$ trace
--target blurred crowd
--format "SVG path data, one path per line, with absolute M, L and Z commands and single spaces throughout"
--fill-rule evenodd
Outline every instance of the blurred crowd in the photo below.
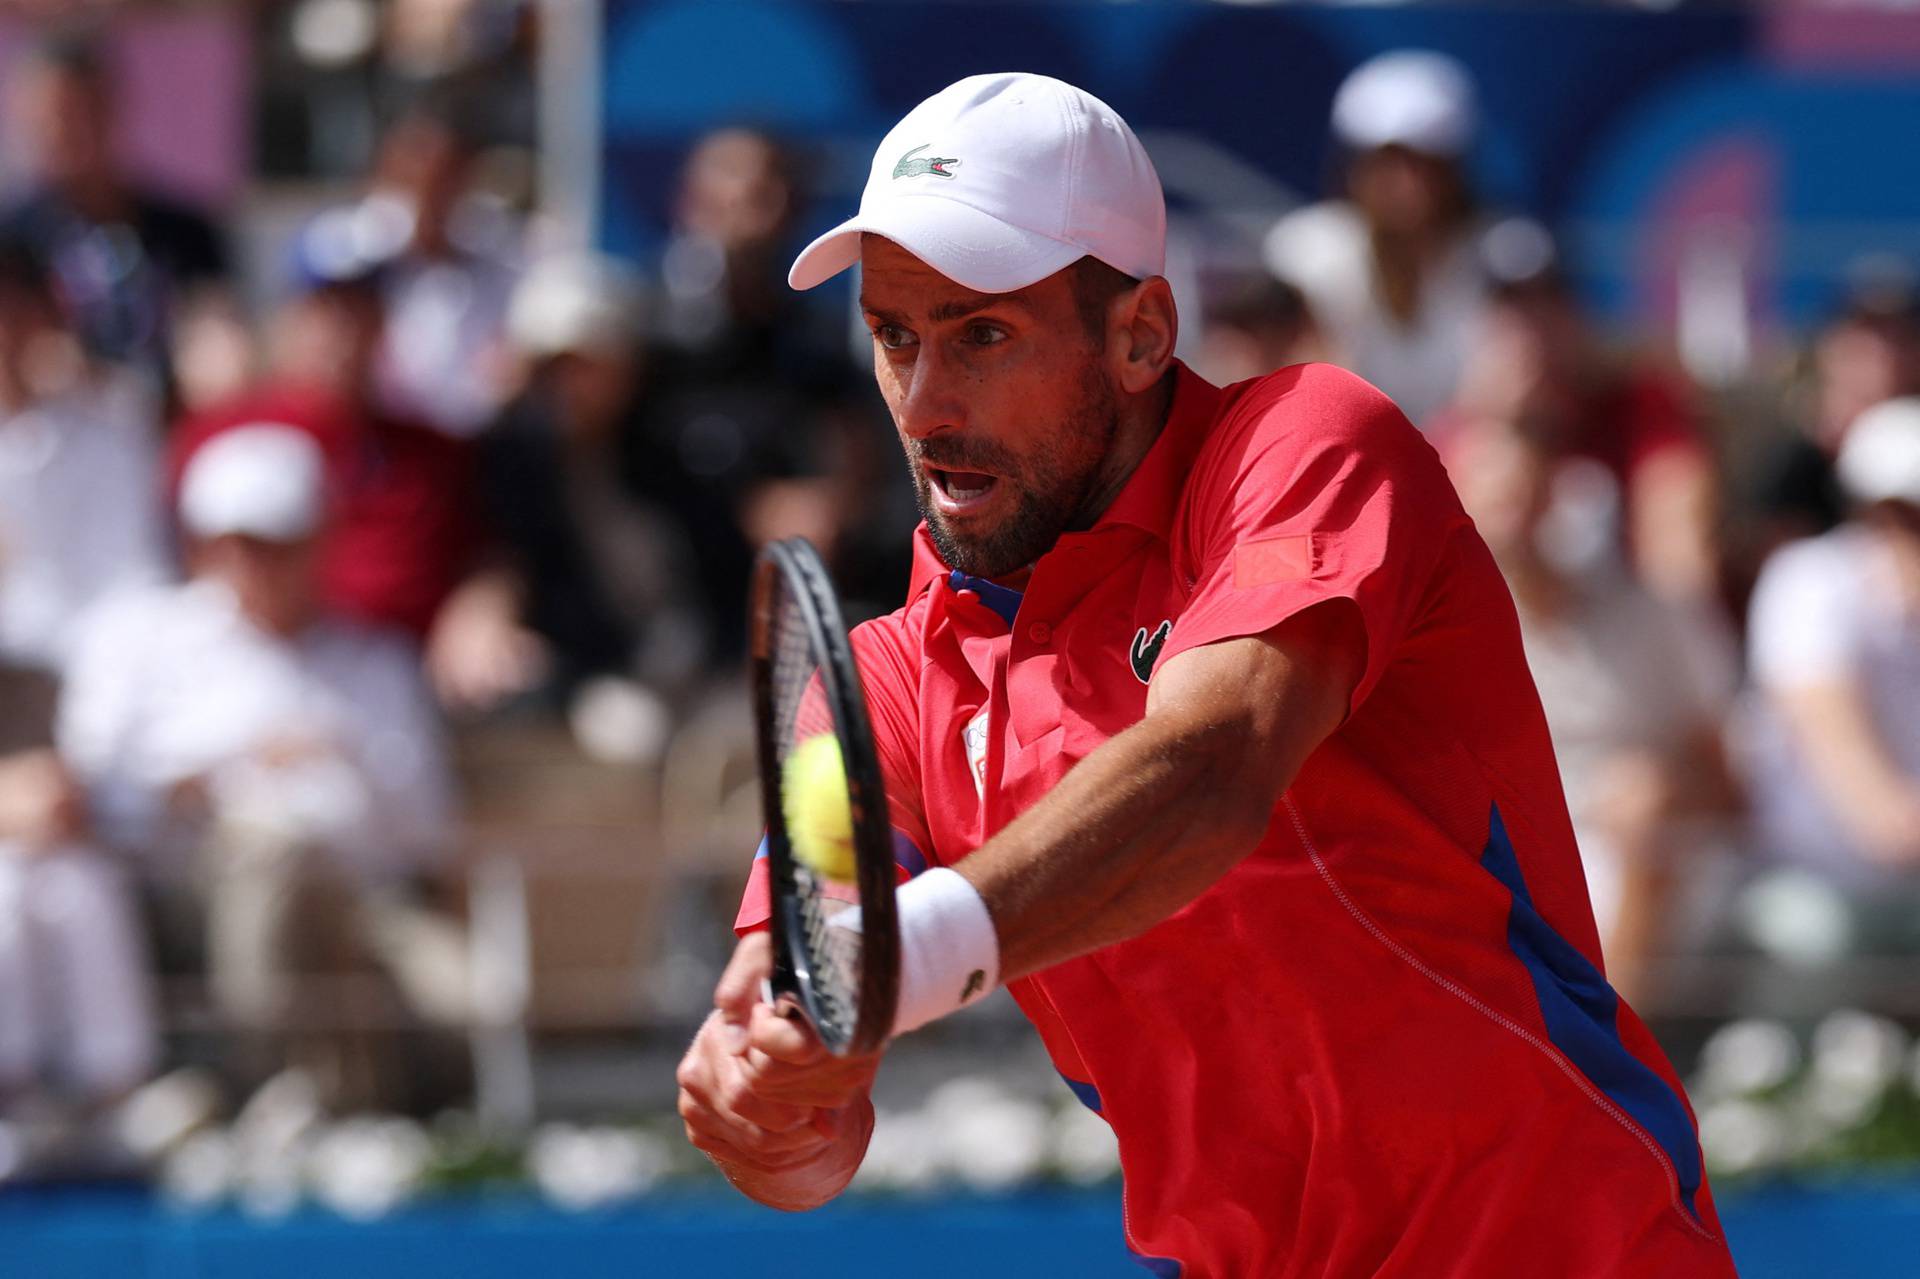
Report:
M 782 278 L 807 198 L 789 145 L 743 127 L 707 133 L 686 153 L 659 248 L 640 262 L 545 248 L 531 209 L 484 159 L 526 130 L 508 43 L 478 42 L 504 89 L 476 95 L 468 59 L 390 58 L 354 193 L 301 221 L 265 279 L 239 278 L 231 226 L 138 183 L 114 159 L 115 74 L 101 43 L 62 32 L 38 41 L 5 70 L 4 121 L 16 183 L 0 207 L 0 1179 L 101 1155 L 128 1105 L 181 1065 L 213 1068 L 227 1105 L 299 1087 L 321 1109 L 430 1108 L 465 1085 L 393 1044 L 397 1025 L 458 1043 L 487 1000 L 462 887 L 473 863 L 457 743 L 485 726 L 556 723 L 581 756 L 655 776 L 716 708 L 734 707 L 750 557 L 770 537 L 804 534 L 825 550 L 855 616 L 890 608 L 903 584 L 913 500 L 839 302 L 792 294 Z M 1243 269 L 1205 273 L 1185 300 L 1187 358 L 1222 383 L 1308 358 L 1342 362 L 1389 391 L 1429 436 L 1512 587 L 1617 985 L 1658 1012 L 1668 957 L 1710 951 L 1816 968 L 1920 951 L 1920 297 L 1896 271 L 1865 278 L 1780 375 L 1744 397 L 1698 388 L 1650 340 L 1622 343 L 1587 314 L 1549 231 L 1479 200 L 1464 164 L 1479 129 L 1473 84 L 1445 57 L 1407 50 L 1362 65 L 1331 108 L 1342 164 L 1328 199 L 1279 215 Z M 217 1048 L 188 1063 L 175 1028 L 198 1015 L 218 1025 Z M 656 855 L 658 831 L 609 835 L 632 858 Z M 725 937 L 721 912 L 690 929 Z

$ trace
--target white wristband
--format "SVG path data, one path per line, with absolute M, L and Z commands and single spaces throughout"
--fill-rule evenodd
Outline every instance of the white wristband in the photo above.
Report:
M 983 898 L 965 877 L 950 868 L 929 869 L 900 887 L 896 896 L 901 944 L 901 979 L 892 1035 L 899 1036 L 986 997 L 998 986 L 999 960 L 997 934 Z M 847 911 L 834 919 L 847 918 L 846 926 L 857 926 L 858 911 Z

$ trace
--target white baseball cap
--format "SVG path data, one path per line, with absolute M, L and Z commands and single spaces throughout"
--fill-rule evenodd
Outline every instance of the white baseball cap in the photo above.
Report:
M 885 136 L 875 155 L 858 213 L 806 247 L 788 273 L 794 289 L 811 289 L 857 262 L 862 232 L 892 240 L 949 278 L 979 292 L 1000 293 L 1022 289 L 1089 255 L 1136 279 L 1160 275 L 1165 269 L 1165 202 L 1159 179 L 1142 145 L 1120 116 L 1094 96 L 1056 79 L 1028 73 L 995 73 L 962 79 L 916 106 Z
M 293 427 L 275 423 L 255 423 L 222 432 L 194 452 L 183 473 L 179 499 L 180 521 L 189 534 L 202 539 L 238 534 L 279 543 L 299 542 L 313 535 L 321 520 L 324 492 L 324 469 L 321 451 L 310 435 Z
M 1853 500 L 1864 504 L 1897 499 L 1920 506 L 1920 397 L 1898 397 L 1874 405 L 1857 416 L 1846 432 L 1835 467 L 1842 487 Z
M 1402 50 L 1379 55 L 1354 70 L 1337 90 L 1333 107 L 1333 131 L 1340 142 L 1357 151 L 1397 145 L 1428 155 L 1449 158 L 1463 154 L 1471 143 L 1478 120 L 1471 76 L 1457 60 L 1434 51 Z

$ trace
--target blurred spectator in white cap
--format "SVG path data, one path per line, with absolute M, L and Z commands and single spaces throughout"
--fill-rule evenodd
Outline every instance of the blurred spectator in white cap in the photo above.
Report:
M 159 506 L 158 440 L 144 397 L 111 374 L 96 376 L 72 336 L 38 255 L 19 242 L 0 242 L 0 664 L 58 672 L 67 651 L 73 622 L 86 607 L 117 585 L 160 581 L 168 574 L 165 529 Z
M 483 705 L 528 687 L 539 678 L 541 657 L 532 636 L 518 625 L 501 573 L 486 557 L 471 443 L 392 414 L 379 402 L 374 379 L 386 331 L 382 288 L 387 258 L 365 242 L 352 218 L 335 212 L 315 219 L 296 239 L 292 256 L 296 290 L 270 317 L 268 375 L 246 393 L 184 420 L 170 438 L 170 472 L 175 478 L 205 443 L 249 422 L 274 421 L 298 428 L 317 441 L 326 460 L 329 518 L 318 539 L 319 575 L 328 610 L 369 624 L 402 628 L 422 643 L 433 682 L 450 706 Z
M 1847 429 L 1836 460 L 1838 479 L 1852 507 L 1848 518 L 1829 532 L 1781 547 L 1763 567 L 1751 604 L 1749 642 L 1751 673 L 1760 703 L 1749 742 L 1757 822 L 1769 852 L 1825 877 L 1854 899 L 1859 943 L 1920 950 L 1920 694 L 1920 397 L 1892 399 L 1867 410 Z
M 1464 505 L 1509 582 L 1527 657 L 1547 720 L 1586 874 L 1610 979 L 1630 1000 L 1645 996 L 1658 975 L 1654 961 L 1674 941 L 1675 914 L 1736 801 L 1719 742 L 1720 725 L 1732 700 L 1737 675 L 1730 653 L 1698 635 L 1690 615 L 1645 590 L 1615 554 L 1594 555 L 1564 535 L 1570 498 L 1577 504 L 1582 462 L 1517 421 L 1487 416 L 1466 421 L 1440 443 Z
M 1271 229 L 1264 248 L 1268 270 L 1303 290 L 1329 345 L 1331 358 L 1384 390 L 1420 426 L 1453 395 L 1486 288 L 1476 241 L 1482 226 L 1464 166 L 1478 128 L 1473 82 L 1458 61 L 1436 52 L 1402 50 L 1379 55 L 1352 72 L 1337 91 L 1331 116 L 1335 139 L 1345 153 L 1343 195 L 1290 213 Z
M 513 574 L 520 615 L 545 643 L 548 658 L 543 693 L 562 707 L 605 694 L 608 680 L 623 682 L 628 699 L 655 703 L 645 740 L 607 749 L 630 758 L 652 754 L 661 747 L 666 713 L 641 682 L 664 689 L 685 683 L 705 659 L 703 637 L 692 593 L 696 570 L 685 532 L 637 487 L 634 476 L 651 462 L 637 451 L 636 418 L 645 399 L 647 366 L 643 346 L 643 294 L 637 276 L 621 262 L 594 255 L 566 255 L 542 261 L 523 279 L 509 310 L 508 332 L 514 352 L 523 363 L 523 386 L 479 444 L 482 487 L 489 520 Z
M 1731 637 L 1720 602 L 1719 487 L 1716 462 L 1701 424 L 1693 388 L 1680 373 L 1633 352 L 1608 349 L 1596 333 L 1566 278 L 1549 233 L 1529 219 L 1510 218 L 1491 226 L 1480 241 L 1489 294 L 1484 315 L 1471 332 L 1463 378 L 1450 405 L 1425 424 L 1437 440 L 1482 423 L 1502 423 L 1538 442 L 1556 458 L 1580 458 L 1595 464 L 1596 494 L 1593 541 L 1596 552 L 1617 544 L 1645 588 Z
M 1749 585 L 1765 557 L 1785 542 L 1826 532 L 1843 518 L 1845 502 L 1834 465 L 1850 427 L 1872 406 L 1899 397 L 1920 394 L 1920 292 L 1907 265 L 1875 257 L 1858 268 L 1862 274 L 1807 346 L 1801 383 L 1776 398 L 1793 413 L 1788 431 L 1760 453 L 1756 473 L 1748 478 L 1749 497 L 1742 505 L 1751 513 L 1752 525 L 1740 548 L 1748 568 L 1743 578 Z
M 396 1063 L 373 1052 L 366 1037 L 398 1004 L 453 1017 L 465 995 L 457 932 L 420 904 L 423 886 L 446 867 L 452 819 L 451 789 L 439 724 L 407 640 L 328 614 L 319 571 L 328 460 L 309 432 L 282 424 L 249 423 L 218 435 L 193 454 L 181 479 L 178 514 L 189 543 L 190 580 L 181 586 L 132 592 L 106 602 L 87 622 L 60 707 L 59 748 L 86 789 L 98 835 L 137 860 L 162 896 L 204 911 L 207 965 L 220 1007 L 244 1031 L 257 1068 L 293 1064 L 311 1069 L 328 1095 L 343 1106 L 393 1100 Z M 383 984 L 347 981 L 377 968 L 397 978 L 407 998 L 398 1001 Z
M 170 348 L 182 303 L 202 293 L 226 294 L 229 282 L 229 253 L 222 234 L 204 214 L 133 181 L 121 168 L 114 145 L 114 80 L 106 46 L 77 31 L 48 36 L 30 47 L 11 69 L 6 106 L 13 150 L 27 178 L 27 189 L 0 214 L 0 228 L 31 243 L 50 263 L 76 313 L 77 329 L 92 354 L 134 367 L 153 379 L 153 390 L 167 398 L 174 387 Z

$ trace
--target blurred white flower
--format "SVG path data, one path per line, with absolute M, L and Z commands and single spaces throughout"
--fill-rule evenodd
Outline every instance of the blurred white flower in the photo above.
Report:
M 1823 1075 L 1816 1073 L 1808 1077 L 1803 1096 L 1804 1110 L 1815 1122 L 1802 1145 L 1810 1149 L 1834 1134 L 1855 1128 L 1869 1117 L 1882 1094 L 1880 1087 L 1863 1086 L 1863 1080 L 1855 1077 Z
M 640 1196 L 653 1187 L 669 1171 L 670 1157 L 664 1143 L 650 1134 L 611 1127 L 584 1127 L 555 1122 L 538 1129 L 529 1149 L 527 1162 L 531 1175 L 549 1200 L 566 1209 L 585 1210 Z
M 1829 1014 L 1815 1030 L 1812 1042 L 1812 1072 L 1816 1079 L 1835 1088 L 1876 1095 L 1898 1076 L 1908 1049 L 1908 1035 L 1896 1022 L 1851 1008 Z
M 974 1189 L 992 1191 L 1008 1189 L 1041 1173 L 1049 1155 L 1050 1122 L 1046 1106 L 1015 1096 L 995 1081 L 978 1077 L 965 1077 L 943 1084 L 929 1096 L 927 1110 L 943 1145 L 945 1163 L 962 1182 Z
M 1780 1022 L 1764 1019 L 1749 1019 L 1731 1022 L 1715 1031 L 1702 1048 L 1695 1090 L 1704 1100 L 1764 1091 L 1786 1082 L 1799 1067 L 1802 1059 L 1801 1046 L 1792 1031 Z
M 292 1213 L 300 1204 L 302 1197 L 302 1155 L 297 1153 L 285 1159 L 260 1159 L 244 1155 L 235 1168 L 234 1193 L 238 1205 L 247 1215 L 262 1219 L 277 1219 Z
M 198 1208 L 211 1206 L 223 1200 L 232 1192 L 238 1169 L 238 1150 L 235 1140 L 225 1131 L 209 1130 L 191 1135 L 162 1162 L 158 1184 L 164 1197 L 178 1206 Z
M 1842 894 L 1828 882 L 1806 871 L 1788 870 L 1770 873 L 1757 881 L 1741 896 L 1738 912 L 1754 942 L 1779 962 L 1803 968 L 1822 968 L 1835 962 L 1852 946 L 1854 929 L 1850 910 Z
M 207 1070 L 188 1066 L 171 1072 L 140 1087 L 121 1105 L 113 1120 L 118 1137 L 129 1150 L 143 1159 L 154 1159 L 173 1148 L 192 1133 L 209 1125 L 218 1113 L 223 1099 L 218 1080 Z
M 1720 1101 L 1704 1109 L 1699 1116 L 1701 1142 L 1708 1165 L 1714 1172 L 1730 1174 L 1751 1172 L 1777 1162 L 1787 1146 L 1784 1120 L 1770 1108 L 1750 1100 L 1734 1098 Z
M 853 1184 L 860 1188 L 908 1192 L 925 1190 L 936 1184 L 943 1172 L 941 1154 L 933 1122 L 924 1112 L 877 1112 L 873 1138 Z
M 1065 1178 L 1077 1184 L 1088 1185 L 1099 1183 L 1117 1175 L 1120 1169 L 1118 1146 L 1114 1133 L 1106 1121 L 1085 1106 L 1075 1103 L 1060 1108 L 1052 1123 L 1051 1141 L 1053 1160 Z
M 316 1081 L 303 1070 L 291 1069 L 272 1077 L 255 1092 L 237 1116 L 233 1125 L 233 1136 L 242 1148 L 247 1162 L 280 1162 L 304 1136 L 315 1128 L 324 1117 Z
M 306 1179 L 317 1200 L 343 1216 L 358 1220 L 371 1220 L 385 1215 L 414 1195 L 432 1155 L 432 1144 L 423 1128 L 412 1120 L 397 1118 L 369 1118 L 343 1122 L 320 1134 L 305 1158 Z

